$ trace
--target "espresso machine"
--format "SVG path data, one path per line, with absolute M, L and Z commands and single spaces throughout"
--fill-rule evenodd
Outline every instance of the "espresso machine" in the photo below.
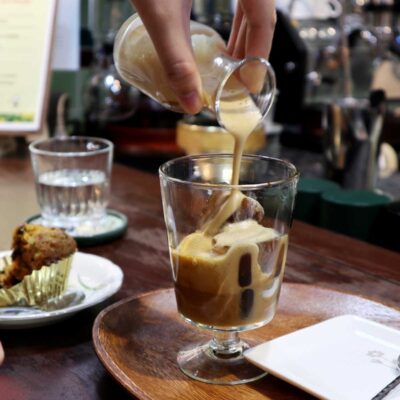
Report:
M 378 160 L 382 141 L 386 143 L 384 148 L 395 154 L 392 144 L 400 139 L 393 137 L 394 125 L 399 125 L 392 111 L 400 99 L 400 60 L 397 44 L 399 4 L 392 0 L 365 0 L 358 11 L 360 26 L 346 24 L 346 16 L 342 17 L 343 25 L 342 36 L 345 37 L 346 50 L 349 55 L 346 61 L 348 72 L 348 91 L 330 103 L 325 110 L 326 135 L 324 151 L 328 176 L 337 181 L 345 188 L 375 190 L 378 176 Z

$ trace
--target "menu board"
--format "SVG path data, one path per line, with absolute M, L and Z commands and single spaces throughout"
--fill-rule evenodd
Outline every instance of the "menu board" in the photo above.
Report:
M 40 131 L 43 124 L 46 107 L 50 74 L 51 52 L 57 0 L 0 0 L 0 133 L 22 135 Z

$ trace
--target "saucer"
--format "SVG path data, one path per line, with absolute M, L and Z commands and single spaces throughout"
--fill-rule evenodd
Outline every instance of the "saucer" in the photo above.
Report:
M 246 358 L 260 368 L 322 399 L 333 400 L 357 400 L 370 399 L 395 378 L 400 374 L 397 365 L 397 359 L 400 353 L 400 331 L 355 315 L 345 315 L 336 317 L 267 342 L 248 350 L 245 354 Z M 392 391 L 385 399 L 400 399 L 400 388 Z
M 79 246 L 88 246 L 97 245 L 114 240 L 123 235 L 127 228 L 128 222 L 126 215 L 108 208 L 104 220 L 95 225 L 91 224 L 83 224 L 79 226 L 72 231 L 67 231 L 77 242 Z M 27 223 L 42 225 L 45 225 L 40 214 L 37 214 L 27 219 Z
M 94 255 L 78 252 L 74 256 L 71 269 L 66 297 L 71 297 L 68 300 L 68 305 L 62 308 L 49 311 L 45 311 L 32 307 L 0 307 L 0 329 L 11 329 L 36 327 L 46 325 L 64 319 L 73 315 L 82 310 L 100 303 L 116 293 L 119 289 L 123 280 L 123 274 L 122 270 L 108 259 Z M 10 255 L 10 251 L 0 252 L 0 257 Z

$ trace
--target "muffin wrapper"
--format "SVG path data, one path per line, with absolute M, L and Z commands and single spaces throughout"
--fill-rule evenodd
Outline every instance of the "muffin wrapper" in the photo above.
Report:
M 15 305 L 22 306 L 36 306 L 45 310 L 49 300 L 56 300 L 60 298 L 67 289 L 69 275 L 72 263 L 73 255 L 70 256 L 48 266 L 43 266 L 40 270 L 35 270 L 29 275 L 25 276 L 21 282 L 7 289 L 0 289 L 0 307 Z M 0 269 L 11 261 L 11 257 L 0 257 Z

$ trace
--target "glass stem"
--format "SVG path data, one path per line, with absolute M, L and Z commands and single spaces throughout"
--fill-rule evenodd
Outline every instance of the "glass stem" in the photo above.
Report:
M 241 357 L 245 348 L 247 348 L 240 338 L 238 332 L 219 332 L 215 333 L 213 338 L 209 343 L 213 356 L 219 358 L 228 359 Z

